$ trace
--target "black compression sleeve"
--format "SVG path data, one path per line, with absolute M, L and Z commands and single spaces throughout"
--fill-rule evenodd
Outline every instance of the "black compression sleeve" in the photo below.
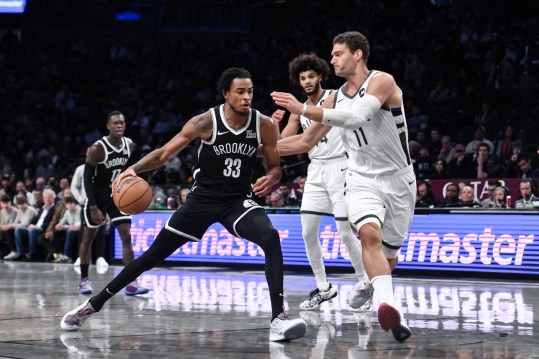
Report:
M 95 166 L 88 163 L 85 163 L 84 172 L 84 185 L 88 201 L 88 205 L 91 206 L 95 206 L 96 202 L 93 182 L 93 178 L 95 171 Z

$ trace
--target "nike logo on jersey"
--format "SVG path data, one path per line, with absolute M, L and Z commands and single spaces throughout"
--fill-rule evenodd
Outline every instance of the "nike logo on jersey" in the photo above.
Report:
M 342 98 L 338 100 L 337 103 L 338 103 L 344 100 L 344 98 Z
M 342 169 L 340 170 L 343 171 L 347 170 L 347 168 L 346 168 Z
M 409 182 L 408 181 L 409 185 L 411 185 L 416 181 L 414 180 Z
M 222 135 L 227 133 L 230 131 L 226 131 L 222 132 L 218 131 L 217 134 L 218 135 Z

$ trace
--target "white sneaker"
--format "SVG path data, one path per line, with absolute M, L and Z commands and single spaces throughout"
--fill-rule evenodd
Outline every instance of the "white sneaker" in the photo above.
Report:
M 304 336 L 306 332 L 306 322 L 302 319 L 295 319 L 291 320 L 287 317 L 285 313 L 282 313 L 272 321 L 270 326 L 270 330 L 269 341 L 287 341 L 300 338 Z
M 103 257 L 99 257 L 96 261 L 96 266 L 103 266 L 108 267 L 109 265 L 108 261 L 107 263 L 106 261 Z
M 327 291 L 321 291 L 317 288 L 309 293 L 308 298 L 299 305 L 300 309 L 305 310 L 313 310 L 319 308 L 320 304 L 333 298 L 337 296 L 337 292 L 330 282 L 329 287 Z
M 65 314 L 61 321 L 61 328 L 67 331 L 78 331 L 89 317 L 96 312 L 95 310 L 89 302 L 89 300 L 87 300 L 74 309 Z
M 13 251 L 11 251 L 11 252 L 2 258 L 5 260 L 12 260 L 18 256 L 17 252 Z
M 109 265 L 103 257 L 99 257 L 96 261 L 96 271 L 98 274 L 102 274 L 106 273 L 109 267 Z
M 363 280 L 355 285 L 353 289 L 350 293 L 348 297 L 348 303 L 353 309 L 362 310 L 369 310 L 372 303 L 373 293 L 374 295 L 374 289 L 368 277 L 366 280 Z
M 74 270 L 77 274 L 81 274 L 80 263 L 80 257 L 77 257 L 76 261 L 73 264 Z

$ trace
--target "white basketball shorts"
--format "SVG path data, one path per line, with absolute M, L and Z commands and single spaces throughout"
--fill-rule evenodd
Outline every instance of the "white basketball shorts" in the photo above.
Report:
M 319 160 L 313 159 L 309 165 L 307 173 L 307 178 L 302 199 L 301 209 L 301 213 L 307 214 L 328 215 L 334 215 L 336 220 L 344 220 L 348 219 L 344 196 L 344 182 L 347 170 L 347 159 L 344 155 L 341 157 L 333 159 Z
M 380 226 L 382 234 L 382 247 L 387 258 L 395 258 L 408 232 L 414 213 L 416 197 L 416 180 L 412 165 L 400 170 L 381 175 L 373 176 L 362 175 L 356 172 L 348 171 L 346 175 L 345 196 L 350 223 L 358 228 L 367 223 L 375 223 Z

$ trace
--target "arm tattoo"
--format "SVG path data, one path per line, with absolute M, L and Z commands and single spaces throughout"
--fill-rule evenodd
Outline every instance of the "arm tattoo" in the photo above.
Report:
M 211 132 L 213 129 L 213 120 L 210 111 L 208 111 L 194 118 L 193 119 L 192 123 L 196 130 L 206 133 Z

